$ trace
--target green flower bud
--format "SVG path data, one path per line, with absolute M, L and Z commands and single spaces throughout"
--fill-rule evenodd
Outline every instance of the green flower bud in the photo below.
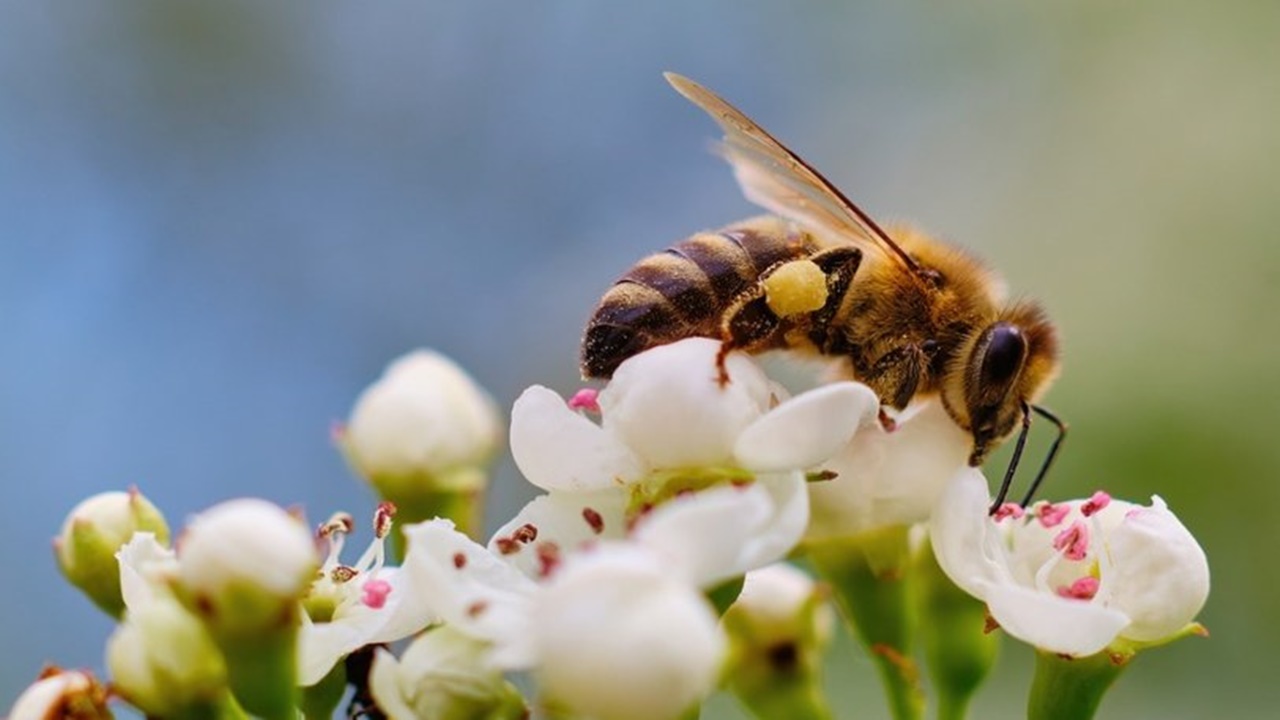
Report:
M 226 667 L 221 654 L 201 622 L 169 595 L 157 595 L 140 607 L 131 607 L 124 623 L 119 626 L 107 643 L 106 661 L 115 691 L 149 716 L 181 719 L 209 717 L 216 714 L 216 708 L 228 700 Z
M 124 603 L 121 596 L 120 579 L 115 553 L 138 531 L 153 533 L 161 544 L 168 545 L 169 529 L 161 512 L 134 488 L 127 492 L 107 492 L 90 497 L 76 506 L 68 516 L 54 545 L 58 565 L 66 578 L 109 615 L 119 619 L 124 611 Z

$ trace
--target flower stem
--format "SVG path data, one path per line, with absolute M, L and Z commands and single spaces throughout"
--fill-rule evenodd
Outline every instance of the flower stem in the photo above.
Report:
M 775 676 L 767 682 L 748 687 L 746 683 L 734 683 L 734 689 L 740 700 L 757 719 L 764 720 L 831 720 L 833 715 L 819 684 L 813 676 L 796 674 L 788 676 Z
M 393 556 L 398 561 L 403 561 L 406 545 L 404 535 L 398 528 L 439 517 L 453 521 L 458 531 L 478 540 L 483 529 L 482 518 L 485 493 L 480 489 L 440 490 L 420 490 L 409 497 L 387 497 L 396 507 L 395 522 L 397 526 L 390 537 Z
M 1114 657 L 1104 651 L 1084 658 L 1064 657 L 1053 653 L 1038 651 L 1035 672 L 1028 703 L 1028 720 L 1088 720 L 1093 717 L 1105 693 L 1118 677 L 1126 665 L 1126 658 Z
M 937 701 L 939 720 L 964 720 L 972 697 L 993 666 L 999 646 L 999 636 L 988 631 L 986 605 L 956 586 L 943 572 L 937 562 L 930 544 L 927 540 L 916 552 L 913 574 L 915 581 L 925 659 Z
M 897 720 L 918 720 L 924 716 L 925 699 L 919 681 L 919 671 L 910 654 L 914 632 L 908 574 L 910 558 L 907 538 L 908 526 L 901 525 L 870 532 L 852 538 L 812 545 L 808 555 L 821 576 L 831 584 L 845 620 L 878 667 L 893 717 Z

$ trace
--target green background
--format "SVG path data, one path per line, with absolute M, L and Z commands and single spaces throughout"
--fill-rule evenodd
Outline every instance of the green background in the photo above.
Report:
M 1071 436 L 1047 492 L 1057 498 L 1085 496 L 1098 487 L 1134 501 L 1159 493 L 1203 543 L 1215 585 L 1202 619 L 1213 635 L 1142 655 L 1103 704 L 1101 718 L 1272 717 L 1280 697 L 1270 662 L 1280 641 L 1278 385 L 1280 362 L 1280 168 L 1280 4 L 1260 2 L 690 3 L 86 3 L 0 0 L 0 319 L 0 474 L 6 492 L 0 560 L 10 579 L 0 600 L 0 707 L 7 706 L 45 662 L 97 667 L 109 624 L 58 579 L 45 544 L 74 502 L 92 492 L 137 483 L 179 523 L 190 513 L 228 496 L 253 494 L 304 505 L 315 518 L 341 508 L 363 515 L 373 504 L 327 445 L 327 427 L 395 354 L 425 344 L 457 357 L 505 406 L 534 381 L 572 391 L 580 327 L 602 290 L 633 261 L 690 233 L 751 214 L 721 164 L 705 151 L 712 125 L 665 86 L 658 73 L 677 69 L 721 91 L 802 153 L 879 219 L 909 219 L 975 251 L 1004 273 L 1014 294 L 1039 297 L 1062 329 L 1065 372 L 1045 402 L 1071 423 Z M 886 717 L 867 659 L 843 642 L 834 649 L 830 683 L 845 719 Z M 1029 678 L 1030 653 L 1010 641 L 975 717 L 1018 717 Z M 532 492 L 505 462 L 495 482 L 490 527 L 509 516 Z M 731 699 L 717 699 L 716 717 L 738 717 Z

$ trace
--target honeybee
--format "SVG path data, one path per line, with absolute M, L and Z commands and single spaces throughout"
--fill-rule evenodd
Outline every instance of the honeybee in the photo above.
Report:
M 700 84 L 674 73 L 665 74 L 674 89 L 714 118 L 726 135 L 718 149 L 731 166 L 747 199 L 773 213 L 694 235 L 633 265 L 604 295 L 589 322 L 582 342 L 581 365 L 584 378 L 608 378 L 623 360 L 646 349 L 692 336 L 720 339 L 721 382 L 724 357 L 732 350 L 755 352 L 780 349 L 837 359 L 845 374 L 871 387 L 885 406 L 900 410 L 919 398 L 939 397 L 949 416 L 974 439 L 968 463 L 975 467 L 1020 427 L 1013 454 L 991 512 L 1004 503 L 1035 411 L 1055 425 L 1059 432 L 1021 504 L 1029 503 L 1059 449 L 1067 428 L 1053 413 L 1035 404 L 1059 370 L 1057 332 L 1039 305 L 1032 301 L 1006 302 L 1000 278 L 967 252 L 906 226 L 880 226 L 812 167 L 739 110 Z

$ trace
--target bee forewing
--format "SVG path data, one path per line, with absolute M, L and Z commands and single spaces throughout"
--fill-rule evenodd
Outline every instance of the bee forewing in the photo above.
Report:
M 819 173 L 743 113 L 711 91 L 694 81 L 669 71 L 663 75 L 676 90 L 712 117 L 725 133 L 724 142 L 717 148 L 733 168 L 735 176 L 748 200 L 774 213 L 809 227 L 863 246 L 873 246 L 879 251 L 897 257 L 909 266 L 913 265 L 902 250 L 894 243 L 860 210 Z

